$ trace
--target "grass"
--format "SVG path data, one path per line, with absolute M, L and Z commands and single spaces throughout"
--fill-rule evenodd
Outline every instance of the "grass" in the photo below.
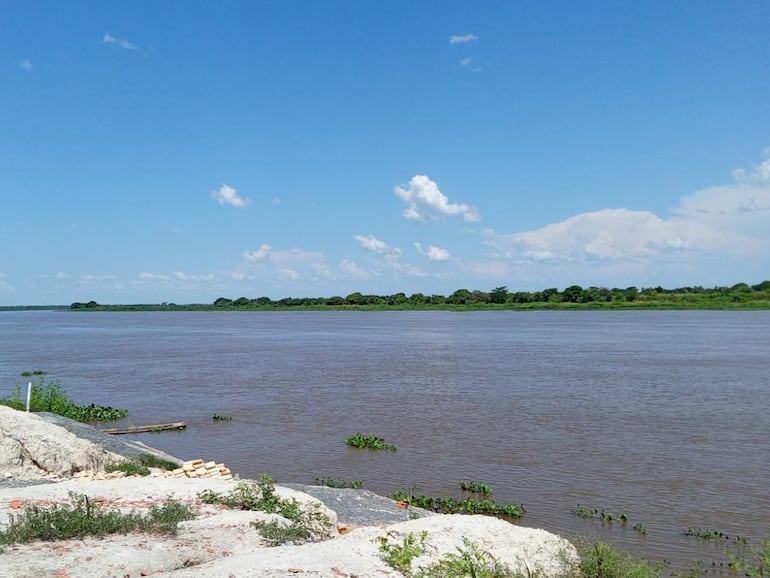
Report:
M 482 550 L 474 543 L 463 537 L 463 546 L 457 548 L 457 553 L 448 553 L 440 560 L 426 568 L 422 568 L 415 574 L 415 578 L 516 578 L 516 576 L 508 566 L 495 558 L 491 553 Z
M 579 559 L 577 577 L 586 578 L 659 578 L 663 568 L 663 564 L 639 558 L 618 549 L 602 541 L 599 541 L 591 545 L 585 545 L 578 547 Z
M 241 482 L 228 494 L 221 494 L 207 489 L 198 496 L 202 502 L 212 504 L 221 504 L 234 509 L 257 511 L 279 515 L 286 519 L 287 523 L 276 521 L 259 521 L 252 523 L 263 538 L 273 545 L 279 545 L 287 542 L 300 543 L 325 538 L 330 535 L 331 523 L 327 516 L 320 511 L 320 503 L 304 507 L 296 499 L 283 499 L 276 493 L 273 478 L 266 474 L 262 474 L 259 481 L 252 483 Z
M 149 468 L 152 467 L 168 471 L 173 470 L 179 467 L 177 463 L 157 457 L 151 454 L 141 454 L 135 458 L 114 464 L 106 465 L 105 470 L 107 473 L 119 471 L 123 472 L 128 476 L 136 475 L 141 476 L 147 476 L 150 472 Z
M 31 372 L 26 372 L 22 374 L 40 375 L 37 380 L 32 382 L 30 401 L 30 412 L 49 412 L 85 423 L 113 421 L 121 419 L 129 415 L 127 410 L 92 404 L 83 406 L 76 405 L 57 381 L 45 381 L 42 376 L 45 372 L 38 370 Z M 17 385 L 13 393 L 5 398 L 0 398 L 0 404 L 22 411 L 26 410 L 26 389 L 22 397 L 22 386 Z
M 346 438 L 346 444 L 353 447 L 362 449 L 365 448 L 377 450 L 393 451 L 397 451 L 397 446 L 391 443 L 387 442 L 383 438 L 371 435 L 365 435 L 360 432 Z
M 162 506 L 152 506 L 145 516 L 133 511 L 126 514 L 117 509 L 104 510 L 99 502 L 80 494 L 70 493 L 70 504 L 55 504 L 46 508 L 28 504 L 20 515 L 11 515 L 7 529 L 0 532 L 0 544 L 7 545 L 37 541 L 52 541 L 91 536 L 99 537 L 114 534 L 125 534 L 136 531 L 160 534 L 176 534 L 178 522 L 195 518 L 191 505 L 177 502 L 169 502 Z

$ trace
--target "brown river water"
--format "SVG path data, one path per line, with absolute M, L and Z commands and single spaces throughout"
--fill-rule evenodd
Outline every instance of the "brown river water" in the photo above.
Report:
M 770 311 L 616 311 L 544 312 L 185 312 L 120 313 L 0 312 L 0 397 L 24 382 L 21 371 L 43 369 L 79 404 L 95 403 L 130 409 L 125 425 L 186 421 L 187 431 L 139 435 L 134 438 L 184 459 L 199 458 L 223 462 L 245 479 L 268 473 L 281 482 L 313 483 L 317 477 L 363 481 L 363 488 L 387 495 L 399 490 L 460 497 L 459 481 L 483 481 L 494 489 L 494 501 L 523 503 L 527 511 L 520 523 L 566 535 L 606 540 L 646 557 L 667 562 L 664 575 L 688 569 L 690 560 L 700 559 L 710 575 L 723 575 L 729 540 L 707 541 L 684 534 L 689 527 L 717 530 L 756 542 L 770 535 Z M 344 438 L 357 432 L 380 436 L 398 446 L 396 453 L 349 449 Z M 577 517 L 573 512 L 578 504 L 628 515 L 626 524 Z M 213 422 L 213 414 L 232 416 L 231 422 Z M 632 529 L 639 522 L 647 533 Z

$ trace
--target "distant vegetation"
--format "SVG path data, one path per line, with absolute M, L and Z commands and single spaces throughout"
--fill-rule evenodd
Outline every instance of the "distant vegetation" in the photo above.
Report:
M 534 292 L 511 291 L 505 286 L 496 287 L 490 291 L 459 289 L 448 296 L 398 293 L 390 295 L 374 295 L 355 292 L 345 296 L 292 298 L 273 300 L 268 297 L 249 298 L 241 297 L 234 299 L 220 297 L 211 304 L 178 305 L 174 303 L 123 305 L 103 305 L 93 301 L 72 303 L 69 309 L 90 311 L 169 310 L 432 310 L 468 310 L 503 309 L 512 310 L 547 309 L 770 309 L 770 280 L 754 285 L 739 283 L 730 287 L 705 288 L 700 286 L 665 289 L 661 287 L 638 288 L 633 286 L 624 289 L 618 288 L 569 286 L 560 292 L 556 287 Z

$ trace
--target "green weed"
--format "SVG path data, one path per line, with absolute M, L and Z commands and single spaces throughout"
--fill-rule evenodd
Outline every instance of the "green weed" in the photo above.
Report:
M 448 553 L 442 559 L 426 568 L 422 568 L 415 574 L 415 578 L 517 578 L 512 570 L 505 564 L 496 559 L 491 553 L 482 550 L 475 544 L 463 537 L 463 547 L 457 547 L 457 553 Z
M 331 523 L 327 516 L 320 511 L 320 503 L 303 508 L 301 503 L 294 499 L 283 499 L 276 493 L 273 478 L 266 474 L 262 474 L 259 481 L 255 483 L 240 482 L 229 494 L 221 494 L 207 489 L 198 496 L 203 503 L 224 505 L 236 509 L 278 514 L 289 521 L 288 525 L 277 522 L 254 522 L 253 526 L 259 531 L 264 538 L 276 545 L 290 540 L 298 542 L 302 542 L 317 538 L 327 537 L 330 533 Z
M 344 488 L 361 489 L 363 482 L 360 480 L 355 480 L 348 482 L 343 479 L 337 479 L 325 477 L 317 477 L 314 482 L 318 485 L 333 488 Z
M 520 518 L 526 512 L 523 504 L 508 503 L 500 504 L 488 499 L 477 499 L 469 497 L 459 500 L 448 496 L 437 497 L 407 493 L 399 491 L 390 496 L 395 500 L 405 502 L 409 505 L 445 514 L 463 513 L 468 514 L 482 514 L 509 519 Z
M 141 476 L 147 476 L 150 472 L 149 468 L 152 467 L 168 471 L 178 468 L 177 463 L 149 454 L 141 454 L 135 458 L 114 464 L 107 465 L 104 470 L 108 473 L 118 471 L 124 472 L 128 476 L 136 475 Z
M 492 488 L 487 484 L 483 482 L 479 481 L 468 481 L 470 482 L 462 481 L 459 485 L 462 490 L 467 492 L 474 493 L 486 496 L 490 496 L 493 492 Z
M 580 559 L 579 568 L 581 578 L 658 578 L 664 565 L 635 557 L 628 553 L 619 550 L 604 542 L 600 541 L 592 545 L 578 547 Z
M 39 377 L 32 385 L 30 394 L 30 412 L 49 412 L 83 422 L 102 422 L 119 420 L 127 416 L 129 411 L 123 409 L 119 409 L 92 404 L 85 406 L 78 406 L 71 400 L 66 392 L 57 381 L 44 381 L 44 377 Z M 13 394 L 5 398 L 0 398 L 0 405 L 5 405 L 17 410 L 26 410 L 26 388 L 22 397 L 22 387 L 17 385 Z M 46 372 L 35 371 L 30 374 L 41 375 Z
M 103 510 L 100 502 L 79 494 L 70 493 L 70 504 L 55 504 L 46 508 L 28 504 L 20 515 L 11 515 L 7 529 L 0 532 L 0 544 L 26 543 L 38 540 L 52 541 L 89 536 L 103 536 L 113 534 L 126 534 L 137 530 L 150 533 L 176 534 L 178 522 L 194 518 L 194 511 L 190 505 L 176 502 L 169 502 L 162 506 L 153 506 L 144 516 L 136 512 L 124 513 L 117 509 Z
M 412 532 L 403 537 L 401 543 L 391 543 L 387 537 L 378 537 L 374 539 L 374 542 L 379 544 L 379 549 L 384 555 L 383 557 L 388 565 L 405 575 L 410 577 L 412 571 L 411 569 L 412 561 L 424 552 L 424 544 L 428 534 L 426 530 L 420 534 L 419 540 Z
M 365 448 L 377 450 L 393 451 L 397 451 L 397 446 L 384 440 L 383 438 L 375 436 L 361 434 L 360 432 L 346 438 L 346 444 L 356 448 Z

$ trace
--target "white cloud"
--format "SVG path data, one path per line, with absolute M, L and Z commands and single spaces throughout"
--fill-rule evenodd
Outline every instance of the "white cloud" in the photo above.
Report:
M 245 251 L 243 255 L 245 263 L 239 273 L 244 275 L 248 274 L 250 278 L 269 278 L 272 274 L 279 279 L 294 281 L 305 281 L 334 279 L 336 274 L 328 268 L 325 256 L 320 252 L 306 251 L 296 248 L 285 250 L 274 250 L 270 245 L 264 244 L 256 251 Z
M 536 270 L 563 277 L 566 270 L 575 275 L 583 271 L 584 276 L 598 282 L 601 275 L 622 277 L 632 282 L 636 278 L 667 274 L 681 278 L 685 271 L 711 279 L 723 272 L 714 270 L 714 263 L 721 263 L 723 269 L 736 268 L 739 263 L 758 271 L 768 264 L 767 256 L 770 251 L 770 159 L 749 170 L 733 171 L 734 183 L 705 189 L 682 197 L 678 205 L 662 217 L 648 211 L 629 210 L 625 208 L 605 209 L 579 214 L 535 230 L 506 234 L 485 231 L 486 243 L 492 250 L 491 260 L 529 269 L 528 274 Z
M 744 169 L 735 169 L 731 174 L 737 182 L 759 184 L 770 183 L 770 149 L 765 152 L 768 158 L 758 165 L 755 165 L 751 170 L 747 171 Z
M 344 258 L 337 266 L 338 269 L 344 277 L 355 280 L 367 280 L 372 278 L 372 274 L 368 271 L 358 265 L 354 262 Z
M 439 220 L 448 216 L 461 215 L 465 222 L 479 222 L 480 218 L 478 211 L 473 207 L 466 204 L 454 203 L 449 203 L 447 198 L 439 189 L 437 184 L 425 175 L 416 175 L 409 181 L 408 188 L 394 187 L 394 193 L 404 200 L 408 205 L 403 214 L 406 219 L 423 222 Z
M 419 242 L 415 242 L 414 245 L 417 251 L 421 254 L 427 257 L 432 261 L 445 261 L 450 258 L 450 254 L 448 250 L 431 245 L 428 246 L 427 249 L 422 247 L 422 246 Z
M 131 42 L 127 40 L 114 37 L 107 33 L 106 32 L 103 36 L 102 42 L 105 44 L 116 44 L 121 47 L 128 50 L 136 50 L 137 46 Z
M 147 272 L 139 272 L 139 279 L 143 281 L 166 281 L 170 280 L 170 276 L 166 275 Z
M 219 189 L 211 192 L 210 195 L 222 205 L 227 204 L 236 207 L 244 207 L 252 203 L 250 200 L 239 196 L 235 188 L 231 187 L 224 183 Z
M 480 72 L 483 67 L 476 65 L 473 59 L 468 57 L 469 58 L 463 58 L 458 61 L 461 67 L 465 68 L 473 72 Z
M 463 35 L 451 35 L 449 39 L 450 44 L 454 45 L 457 44 L 465 44 L 472 43 L 478 40 L 478 36 L 474 34 L 465 34 Z
M 177 271 L 172 273 L 172 277 L 177 280 L 182 281 L 213 281 L 216 277 L 212 274 L 201 274 L 195 275 Z
M 245 251 L 243 254 L 244 258 L 249 261 L 256 261 L 264 259 L 269 255 L 272 248 L 269 244 L 262 244 L 257 251 Z
M 17 62 L 18 67 L 22 69 L 29 70 L 33 68 L 31 61 L 27 59 L 18 59 Z
M 384 242 L 371 235 L 364 236 L 360 235 L 354 235 L 354 239 L 360 244 L 360 246 L 368 250 L 380 253 L 384 253 L 390 251 L 390 247 Z

